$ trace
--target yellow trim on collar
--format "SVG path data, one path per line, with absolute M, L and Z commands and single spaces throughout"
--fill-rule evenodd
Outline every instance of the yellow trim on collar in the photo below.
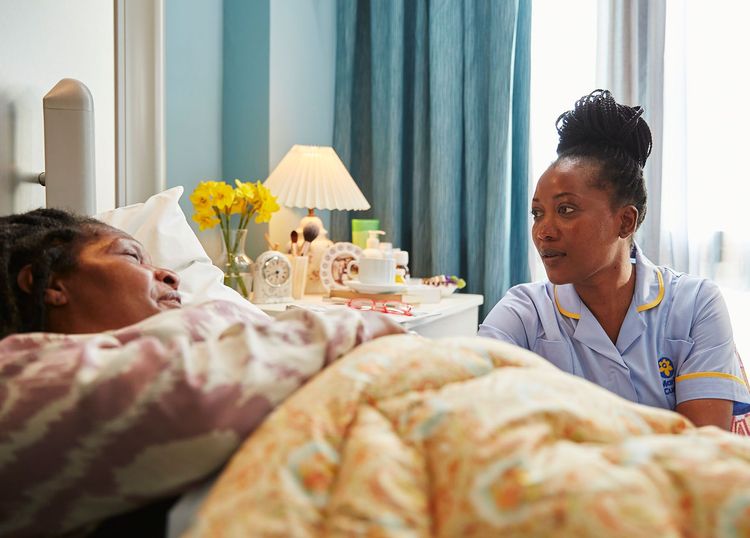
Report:
M 659 291 L 654 301 L 648 303 L 637 307 L 636 309 L 639 313 L 655 307 L 660 304 L 664 296 L 665 290 L 663 278 L 658 268 L 655 269 L 659 285 Z M 559 301 L 557 291 L 557 286 L 553 284 L 553 291 L 556 307 L 561 314 L 572 319 L 580 320 L 580 313 L 574 313 L 563 309 Z
M 649 309 L 653 308 L 659 304 L 663 300 L 665 290 L 664 285 L 663 278 L 659 269 L 657 267 L 656 271 L 659 284 L 659 291 L 657 296 L 655 300 L 651 302 L 637 307 L 637 312 L 642 312 Z
M 580 314 L 573 313 L 566 310 L 562 308 L 559 302 L 557 292 L 557 286 L 553 284 L 553 290 L 555 302 L 559 312 L 564 315 L 570 318 L 578 320 L 581 318 Z
M 732 380 L 746 386 L 745 382 L 738 377 L 731 374 L 720 372 L 696 372 L 682 375 L 675 378 L 675 382 L 678 382 L 690 379 L 701 378 L 720 378 Z

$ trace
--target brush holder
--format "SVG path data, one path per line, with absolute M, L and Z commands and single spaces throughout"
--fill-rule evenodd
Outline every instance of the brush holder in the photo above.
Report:
M 290 260 L 292 263 L 292 297 L 296 300 L 301 300 L 306 292 L 307 274 L 309 259 L 307 256 L 291 256 Z
M 305 290 L 307 294 L 324 294 L 328 292 L 327 288 L 323 284 L 320 277 L 320 268 L 323 257 L 333 242 L 324 237 L 320 237 L 311 243 L 307 254 L 309 261 L 307 272 L 307 280 Z

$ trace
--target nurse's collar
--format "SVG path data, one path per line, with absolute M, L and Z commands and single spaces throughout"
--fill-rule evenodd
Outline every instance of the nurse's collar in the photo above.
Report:
M 653 308 L 659 305 L 663 299 L 665 290 L 664 282 L 661 272 L 657 267 L 653 267 L 658 281 L 658 291 L 657 296 L 653 300 L 641 305 L 637 306 L 636 309 L 639 313 Z M 553 285 L 553 291 L 555 304 L 560 314 L 569 318 L 579 320 L 581 316 L 581 314 L 564 309 L 560 303 L 557 290 L 557 285 Z M 575 293 L 574 288 L 573 291 Z

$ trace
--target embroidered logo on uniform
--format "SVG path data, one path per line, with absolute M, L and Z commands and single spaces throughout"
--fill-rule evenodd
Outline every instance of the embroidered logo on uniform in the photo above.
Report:
M 662 379 L 662 383 L 665 395 L 669 395 L 674 393 L 674 388 L 675 384 L 674 377 L 675 374 L 674 367 L 672 360 L 666 357 L 661 357 L 658 362 L 659 372 Z
M 671 360 L 666 357 L 662 357 L 659 361 L 658 366 L 659 364 L 659 370 L 662 378 L 667 379 L 673 377 L 674 368 Z

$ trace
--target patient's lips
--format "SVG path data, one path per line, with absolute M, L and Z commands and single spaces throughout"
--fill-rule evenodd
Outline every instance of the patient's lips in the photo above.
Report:
M 178 291 L 171 291 L 159 297 L 158 302 L 162 305 L 168 308 L 181 308 L 181 297 Z

